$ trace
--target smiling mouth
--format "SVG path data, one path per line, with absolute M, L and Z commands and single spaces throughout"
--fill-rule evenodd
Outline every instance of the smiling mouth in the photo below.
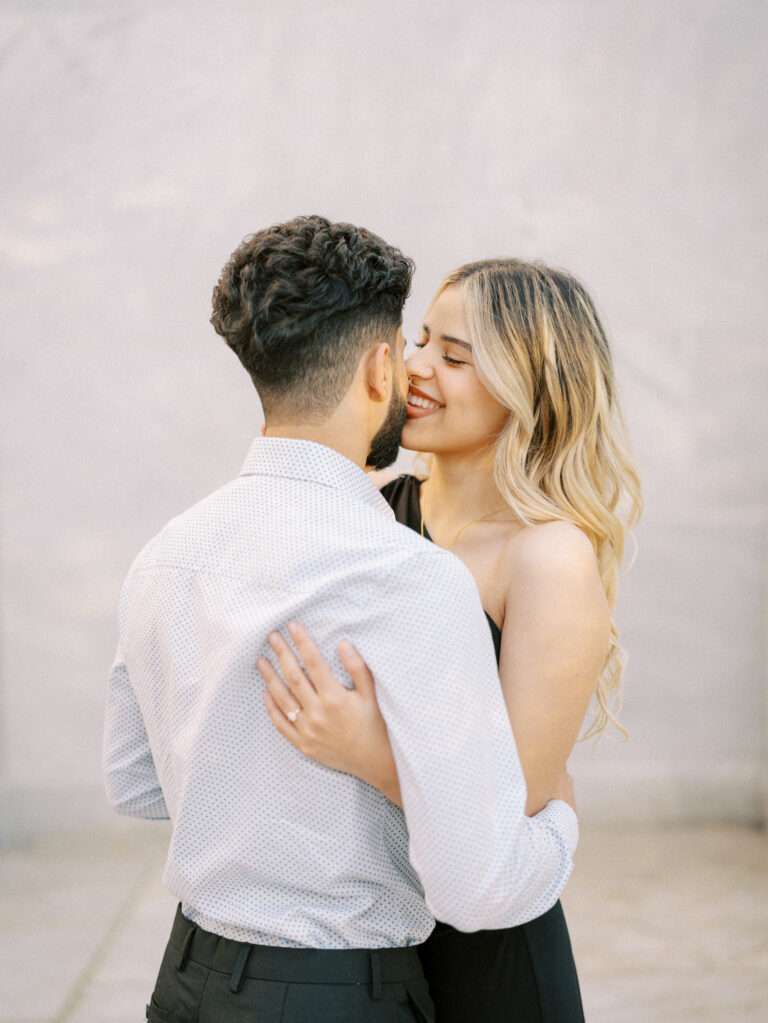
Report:
M 408 395 L 408 404 L 414 407 L 423 409 L 436 410 L 441 407 L 438 403 L 427 400 L 414 395 Z
M 436 412 L 445 406 L 431 398 L 411 386 L 407 396 L 407 407 L 409 415 L 416 416 L 422 416 Z

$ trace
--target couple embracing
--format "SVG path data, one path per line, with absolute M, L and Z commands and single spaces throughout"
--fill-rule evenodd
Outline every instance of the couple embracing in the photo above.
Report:
M 250 235 L 233 254 L 214 289 L 212 324 L 247 369 L 265 409 L 265 430 L 253 440 L 239 476 L 169 522 L 136 556 L 120 592 L 118 647 L 110 677 L 104 733 L 104 769 L 108 797 L 118 813 L 173 822 L 163 881 L 180 902 L 146 1015 L 154 1023 L 389 1021 L 577 1023 L 583 1019 L 577 975 L 559 897 L 571 872 L 578 831 L 566 763 L 593 699 L 595 732 L 612 720 L 609 697 L 620 681 L 621 660 L 611 616 L 626 529 L 640 511 L 639 483 L 625 449 L 609 348 L 594 305 L 582 285 L 567 273 L 507 258 L 466 264 L 446 277 L 426 313 L 415 350 L 406 361 L 402 316 L 414 266 L 400 251 L 365 229 L 310 215 Z M 429 456 L 428 477 L 387 473 L 402 446 Z

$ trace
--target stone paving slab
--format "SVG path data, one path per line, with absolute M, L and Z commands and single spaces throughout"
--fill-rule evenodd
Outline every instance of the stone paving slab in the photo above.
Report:
M 587 1023 L 683 1023 L 694 1020 L 704 1023 L 764 1023 L 768 1018 L 768 835 L 748 829 L 700 829 L 653 832 L 587 832 L 578 850 L 576 868 L 564 902 L 581 979 Z
M 584 831 L 575 871 L 564 900 L 581 980 L 588 1023 L 763 1023 L 768 1017 L 768 835 L 745 829 L 701 829 L 642 832 Z M 3 901 L 1 945 L 3 976 L 0 992 L 0 1023 L 141 1023 L 177 903 L 160 881 L 166 839 L 156 826 L 137 822 L 134 830 L 111 842 L 61 844 L 11 853 L 0 862 L 0 887 L 12 897 Z M 41 969 L 52 953 L 56 966 Z
M 4 851 L 0 859 L 0 1023 L 64 1023 L 69 1020 L 93 971 L 100 968 L 100 955 L 119 937 L 126 917 L 133 917 L 150 878 L 157 876 L 166 840 L 140 822 L 135 830 L 120 830 L 112 837 L 101 835 L 90 843 L 85 836 L 63 836 L 44 845 Z M 102 1018 L 100 1014 L 92 1018 L 94 1023 Z M 135 1011 L 126 1019 L 137 1018 Z
M 80 997 L 66 1023 L 138 1023 L 144 1020 L 144 1006 L 148 1001 L 166 944 L 176 907 L 178 901 L 161 885 L 160 876 L 161 859 L 156 870 L 134 905 L 130 915 L 110 946 L 98 968 L 83 987 Z

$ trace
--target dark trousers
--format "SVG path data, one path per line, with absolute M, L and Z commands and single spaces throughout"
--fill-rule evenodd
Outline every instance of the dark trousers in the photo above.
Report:
M 341 1023 L 434 1023 L 434 1011 L 416 947 L 374 949 L 301 949 L 245 944 L 218 936 L 195 925 L 182 914 L 179 904 L 146 1017 L 152 1023 Z
M 418 950 L 439 1023 L 570 1023 L 585 1023 L 577 972 L 563 909 L 559 902 L 543 915 L 524 924 L 502 929 L 464 933 L 440 922 Z

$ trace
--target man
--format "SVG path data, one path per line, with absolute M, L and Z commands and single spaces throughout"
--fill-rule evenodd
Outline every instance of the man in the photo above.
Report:
M 105 730 L 104 763 L 108 796 L 118 813 L 170 818 L 174 826 L 163 881 L 181 901 L 147 1014 L 149 1020 L 337 1020 L 432 1019 L 432 1006 L 414 946 L 427 939 L 437 917 L 463 930 L 509 926 L 537 916 L 554 904 L 566 883 L 578 832 L 573 809 L 556 799 L 534 818 L 524 817 L 525 785 L 501 692 L 487 625 L 472 576 L 458 559 L 397 523 L 363 467 L 384 468 L 396 459 L 407 393 L 401 320 L 414 266 L 403 255 L 367 230 L 306 216 L 252 235 L 234 252 L 214 291 L 212 324 L 242 361 L 261 397 L 269 435 L 254 439 L 240 476 L 173 520 L 137 555 L 121 591 L 118 649 L 111 675 Z M 335 652 L 341 639 L 350 640 L 372 668 L 397 763 L 404 813 L 370 785 L 311 761 L 283 740 L 269 721 L 255 665 L 274 629 L 295 618 L 305 624 L 343 677 Z

